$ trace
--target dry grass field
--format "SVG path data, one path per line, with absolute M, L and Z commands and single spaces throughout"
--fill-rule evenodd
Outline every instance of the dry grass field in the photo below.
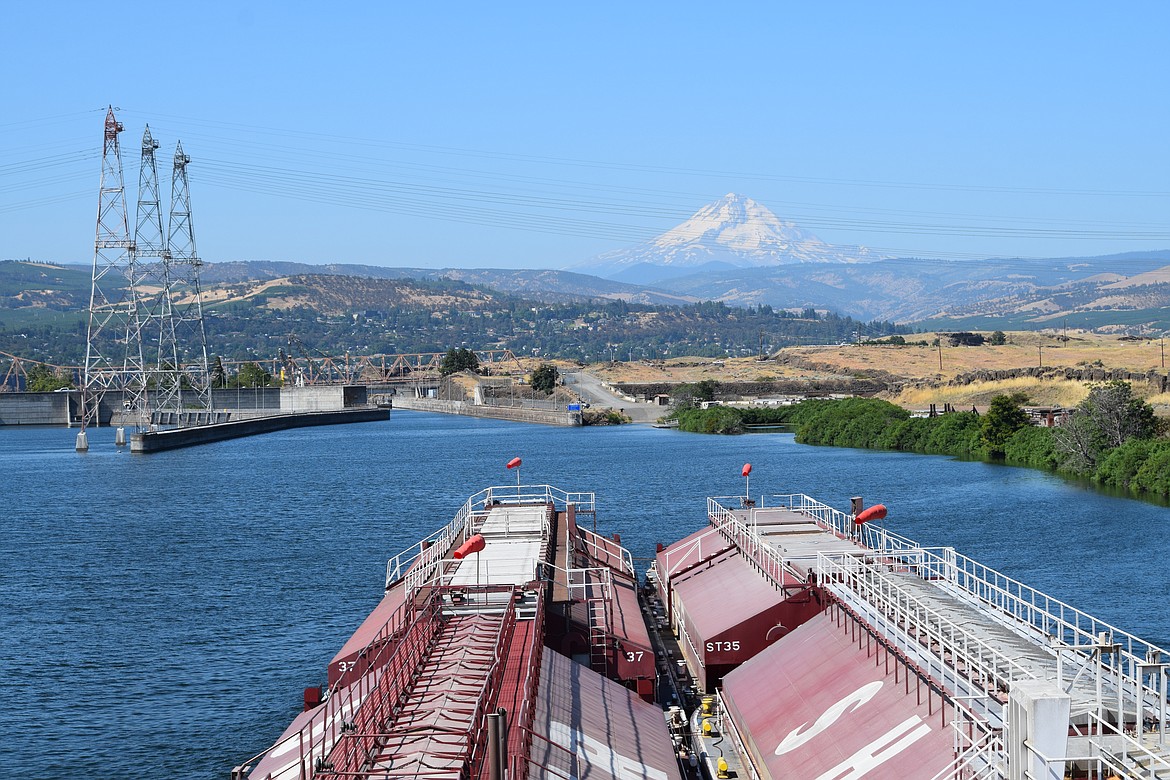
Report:
M 1009 332 L 1007 344 L 1000 346 L 948 347 L 944 336 L 942 347 L 918 346 L 837 345 L 787 348 L 763 362 L 754 358 L 725 359 L 687 358 L 664 361 L 592 365 L 589 370 L 607 381 L 632 382 L 759 381 L 773 379 L 852 377 L 882 372 L 904 381 L 907 388 L 888 400 L 916 409 L 931 404 L 951 403 L 957 407 L 986 406 L 994 395 L 1016 391 L 1025 393 L 1035 405 L 1074 405 L 1084 397 L 1088 387 L 1082 382 L 1022 377 L 997 381 L 950 385 L 955 376 L 981 370 L 1002 370 L 1050 367 L 1121 369 L 1136 373 L 1165 372 L 1162 340 L 1126 340 L 1116 336 L 1070 331 L 1066 342 L 1059 332 Z M 1136 383 L 1134 389 L 1164 414 L 1170 414 L 1170 393 L 1151 397 L 1145 383 Z M 906 337 L 912 341 L 933 342 L 937 334 L 923 334 Z

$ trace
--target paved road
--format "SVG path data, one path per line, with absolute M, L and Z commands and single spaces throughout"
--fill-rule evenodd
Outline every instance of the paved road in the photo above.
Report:
M 594 407 L 618 409 L 622 410 L 636 423 L 653 423 L 666 412 L 666 408 L 650 403 L 629 401 L 609 391 L 598 378 L 586 372 L 568 372 L 563 375 L 565 385 L 580 395 L 584 401 Z

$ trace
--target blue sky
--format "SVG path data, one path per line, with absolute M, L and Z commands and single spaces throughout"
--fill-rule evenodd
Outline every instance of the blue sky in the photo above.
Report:
M 179 138 L 189 156 L 194 220 L 200 254 L 208 261 L 258 259 L 429 266 L 564 267 L 656 235 L 729 191 L 750 196 L 830 243 L 864 244 L 901 257 L 1065 256 L 1170 247 L 1170 102 L 1164 48 L 1170 7 L 1163 4 L 989 3 L 338 4 L 210 3 L 23 3 L 5 9 L 3 115 L 0 119 L 0 257 L 88 263 L 92 259 L 103 111 L 112 102 L 127 130 L 121 137 L 130 208 L 136 198 L 139 139 L 147 122 L 168 160 Z

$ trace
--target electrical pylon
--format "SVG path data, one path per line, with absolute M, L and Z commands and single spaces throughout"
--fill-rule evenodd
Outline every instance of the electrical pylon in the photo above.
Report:
M 180 141 L 176 146 L 173 168 L 171 202 L 168 223 L 166 260 L 168 281 L 167 285 L 168 329 L 164 331 L 161 354 L 165 354 L 174 369 L 169 375 L 170 380 L 160 394 L 159 409 L 179 413 L 177 419 L 183 424 L 182 411 L 187 410 L 210 411 L 212 407 L 209 368 L 199 274 L 202 263 L 197 254 L 192 220 L 187 167 L 191 160 L 184 152 Z
M 131 343 L 132 335 L 139 332 L 136 294 L 134 283 L 134 243 L 130 240 L 118 135 L 125 128 L 116 119 L 111 105 L 105 118 L 103 151 L 85 362 L 81 396 L 81 428 L 75 447 L 80 451 L 88 450 L 87 427 L 99 424 L 99 404 L 108 390 L 126 390 L 128 376 L 145 388 L 140 339 Z
M 162 347 L 169 328 L 167 291 L 169 287 L 166 245 L 164 240 L 155 151 L 160 147 L 146 125 L 142 140 L 132 279 L 138 314 L 135 323 L 138 328 L 132 339 L 142 356 L 142 373 L 128 382 L 131 389 L 125 402 L 139 430 L 153 424 L 154 404 L 149 394 L 152 384 L 157 395 L 167 383 L 167 374 L 174 369 Z

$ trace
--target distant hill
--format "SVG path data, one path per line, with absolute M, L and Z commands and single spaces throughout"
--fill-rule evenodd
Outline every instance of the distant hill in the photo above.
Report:
M 233 304 L 248 303 L 259 309 L 279 311 L 293 309 L 308 309 L 327 316 L 340 317 L 367 311 L 387 312 L 395 308 L 418 308 L 441 311 L 455 308 L 465 311 L 473 311 L 492 306 L 499 306 L 508 297 L 460 281 L 446 280 L 420 282 L 406 279 L 380 279 L 368 277 L 319 274 L 297 274 L 280 278 L 205 285 L 203 298 L 205 310 L 214 311 Z
M 1036 329 L 1058 322 L 1103 331 L 1142 332 L 1170 330 L 1170 249 L 1092 257 L 1068 257 L 1039 260 L 1003 258 L 974 261 L 947 261 L 912 258 L 883 258 L 862 262 L 801 262 L 743 267 L 712 259 L 697 266 L 634 264 L 616 273 L 649 280 L 635 283 L 564 270 L 390 268 L 357 264 L 316 265 L 269 261 L 241 261 L 204 264 L 202 278 L 210 305 L 259 297 L 275 306 L 308 306 L 326 313 L 384 309 L 400 300 L 429 300 L 436 288 L 471 309 L 483 298 L 522 300 L 546 305 L 614 300 L 660 308 L 713 300 L 734 307 L 768 306 L 776 310 L 833 312 L 861 319 L 949 329 Z M 83 310 L 88 303 L 90 268 L 6 260 L 0 263 L 0 323 L 34 323 L 58 313 Z M 412 280 L 432 292 L 414 294 L 401 284 Z
M 233 261 L 204 264 L 201 278 L 206 285 L 237 283 L 246 281 L 278 279 L 294 275 L 325 275 L 367 277 L 381 279 L 456 280 L 493 288 L 503 293 L 548 302 L 581 301 L 592 299 L 622 300 L 634 303 L 661 304 L 694 302 L 694 299 L 642 285 L 625 283 L 567 271 L 522 269 L 481 269 L 390 267 L 350 264 L 313 265 L 301 263 L 265 261 Z
M 27 261 L 0 261 L 0 309 L 12 309 L 28 307 L 64 310 L 88 306 L 91 287 L 92 273 L 90 268 L 79 266 L 68 266 Z
M 860 318 L 932 325 L 976 322 L 988 317 L 1000 317 L 1000 327 L 1027 329 L 1046 326 L 1049 319 L 1084 315 L 1080 322 L 1095 329 L 1110 326 L 1110 312 L 1116 313 L 1119 326 L 1164 329 L 1170 327 L 1170 312 L 1164 286 L 1170 281 L 1170 250 L 1086 258 L 1060 258 L 1041 260 L 994 259 L 982 261 L 947 261 L 889 258 L 863 263 L 833 263 L 707 270 L 657 279 L 656 288 L 699 300 L 716 300 L 738 306 L 767 304 L 776 308 L 830 310 Z

